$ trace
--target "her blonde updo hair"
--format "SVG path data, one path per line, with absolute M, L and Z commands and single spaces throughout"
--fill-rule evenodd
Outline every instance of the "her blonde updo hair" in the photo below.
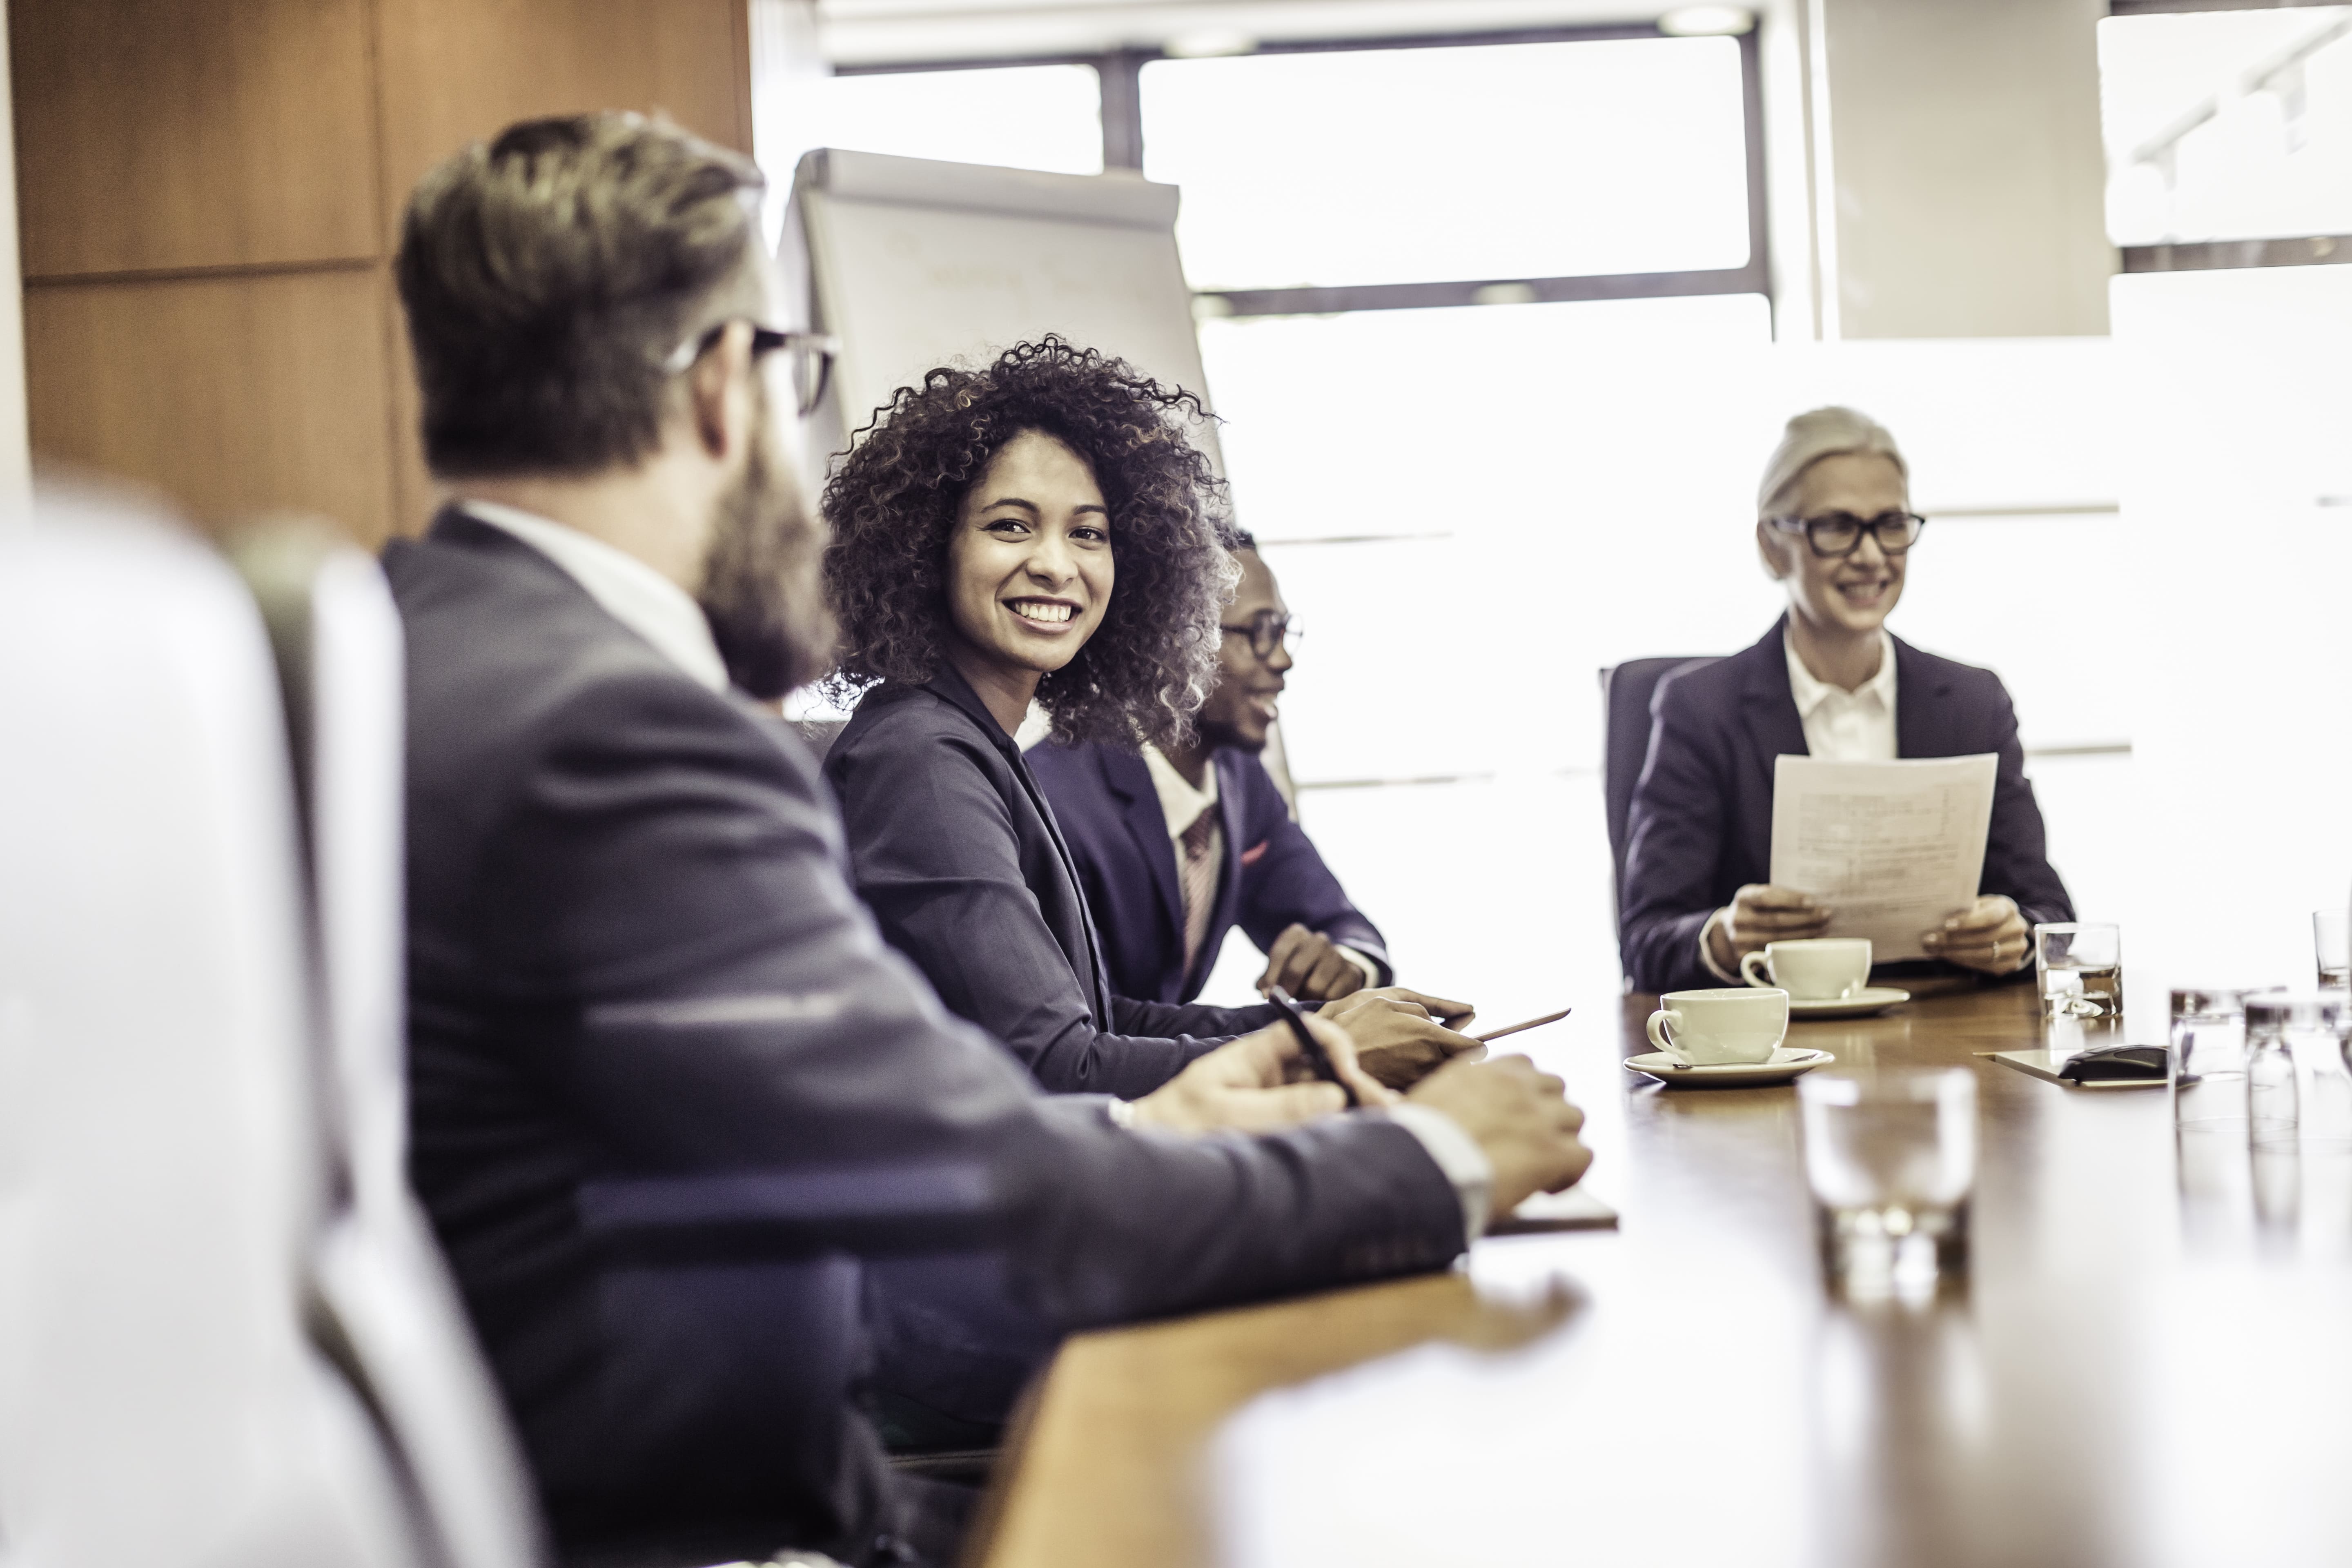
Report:
M 1782 437 L 1768 462 L 1757 493 L 1759 520 L 1780 516 L 1807 468 L 1825 458 L 1843 455 L 1874 455 L 1889 458 L 1908 480 L 1907 466 L 1891 433 L 1865 415 L 1845 406 L 1829 405 L 1801 413 L 1789 420 Z

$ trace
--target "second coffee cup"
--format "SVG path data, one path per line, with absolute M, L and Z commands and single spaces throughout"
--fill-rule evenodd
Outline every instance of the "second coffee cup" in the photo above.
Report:
M 1822 939 L 1780 941 L 1742 956 L 1740 971 L 1751 986 L 1780 988 L 1797 1001 L 1843 1001 L 1866 988 L 1873 960 L 1872 943 L 1866 939 Z M 1770 978 L 1759 977 L 1759 966 Z
M 1660 1007 L 1650 1016 L 1645 1028 L 1651 1044 L 1668 1056 L 1693 1066 L 1762 1063 L 1770 1059 L 1786 1033 L 1790 999 L 1786 991 L 1727 987 L 1667 993 L 1660 997 Z

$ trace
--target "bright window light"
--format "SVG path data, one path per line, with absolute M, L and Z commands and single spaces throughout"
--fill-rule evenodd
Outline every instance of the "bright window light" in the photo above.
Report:
M 1317 52 L 1154 61 L 1141 72 L 1146 174 L 1184 187 L 1180 236 L 1190 279 L 1201 289 L 1317 287 L 1740 268 L 1748 258 L 1745 129 L 1738 43 L 1712 37 Z
M 2103 116 L 2109 170 L 2109 236 L 2120 245 L 2352 234 L 2352 5 L 2114 16 L 2098 23 Z
M 818 145 L 938 160 L 1084 174 L 1100 174 L 1103 166 L 1099 79 L 1093 66 L 1050 66 L 852 75 L 824 81 L 816 123 Z

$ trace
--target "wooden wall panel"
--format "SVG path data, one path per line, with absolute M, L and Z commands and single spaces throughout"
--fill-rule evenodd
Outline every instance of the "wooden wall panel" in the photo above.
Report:
M 416 181 L 447 154 L 520 119 L 601 109 L 661 110 L 689 131 L 749 153 L 752 150 L 747 0 L 378 0 L 387 248 L 397 245 L 397 217 Z
M 391 528 L 390 378 L 384 348 L 384 280 L 378 268 L 291 274 L 30 288 L 26 292 L 26 326 L 33 447 L 39 454 L 155 484 L 203 520 L 215 522 L 259 509 L 294 508 L 322 513 L 373 547 Z
M 751 150 L 751 71 L 747 0 L 377 0 L 383 121 L 383 233 L 387 257 L 397 246 L 401 213 L 416 181 L 448 154 L 522 118 L 603 109 L 657 110 L 694 132 L 749 153 Z M 392 306 L 396 529 L 414 532 L 428 521 L 436 497 L 417 437 L 418 400 L 396 299 Z
M 19 0 L 8 6 L 24 273 L 28 277 L 298 262 L 373 256 L 380 248 L 367 0 Z

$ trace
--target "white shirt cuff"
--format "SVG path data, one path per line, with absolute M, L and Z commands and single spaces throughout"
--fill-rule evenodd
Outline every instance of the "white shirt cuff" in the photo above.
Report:
M 1477 1142 L 1445 1113 L 1426 1106 L 1404 1103 L 1377 1110 L 1415 1136 L 1454 1189 L 1463 1209 L 1465 1247 L 1484 1234 L 1487 1221 L 1494 1175 L 1492 1163 Z
M 1745 984 L 1743 975 L 1727 972 L 1712 956 L 1711 937 L 1722 921 L 1727 911 L 1718 908 L 1702 927 L 1698 940 L 1698 954 L 1706 970 L 1727 985 Z
M 1334 942 L 1334 946 L 1361 972 L 1365 988 L 1378 988 L 1381 984 L 1378 963 L 1360 952 L 1347 945 Z

